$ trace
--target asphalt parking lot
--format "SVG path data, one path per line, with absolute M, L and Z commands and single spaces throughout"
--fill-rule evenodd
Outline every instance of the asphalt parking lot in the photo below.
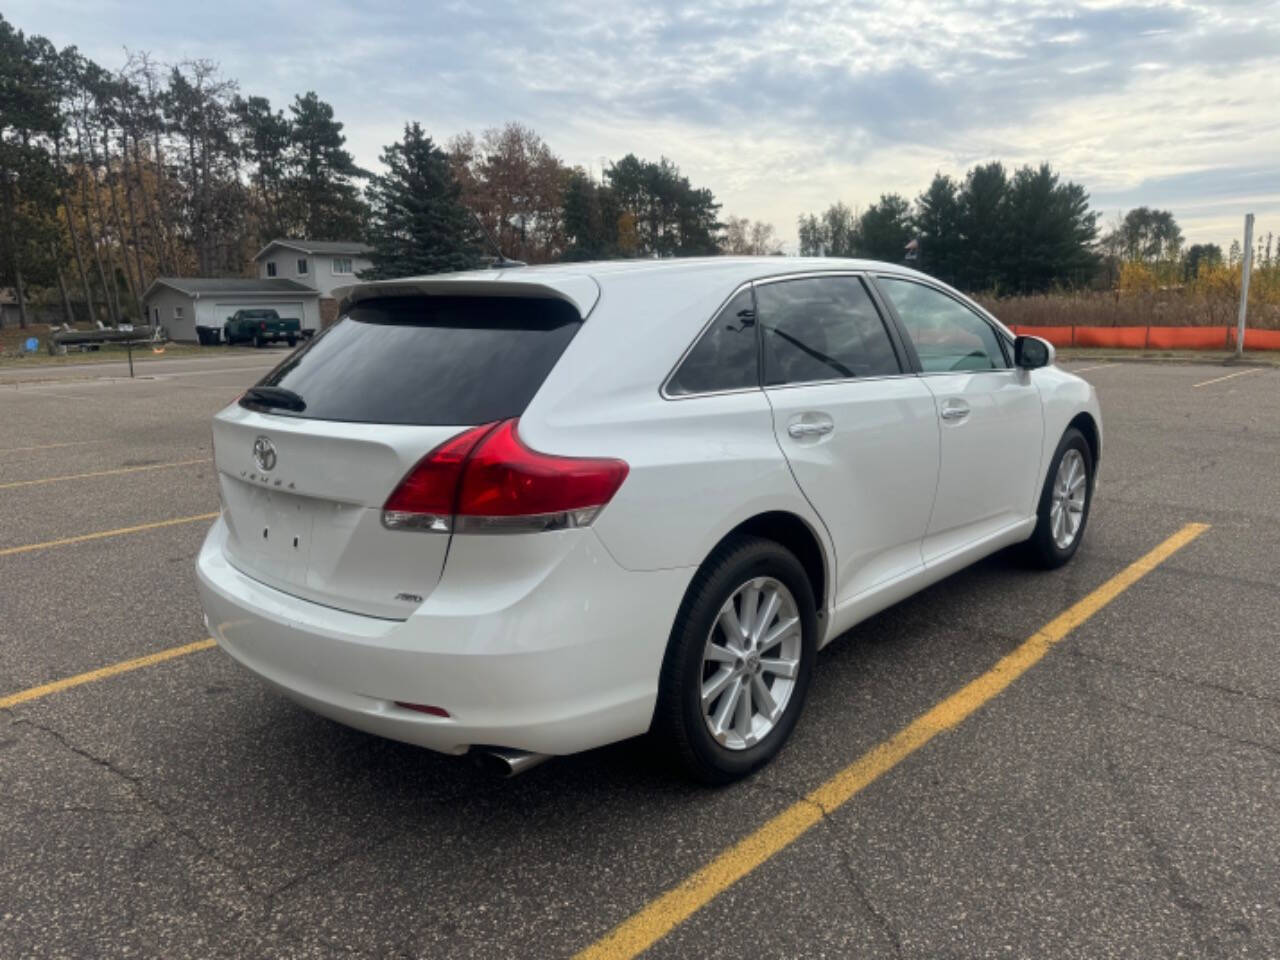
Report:
M 204 640 L 191 565 L 216 505 L 208 419 L 281 356 L 268 356 L 149 362 L 141 380 L 112 379 L 115 369 L 60 368 L 44 380 L 0 369 L 0 791 L 0 957 L 566 957 L 599 944 L 592 956 L 713 957 L 1277 957 L 1280 944 L 1280 370 L 1199 365 L 1070 364 L 1098 386 L 1107 422 L 1100 488 L 1081 553 L 1063 571 L 1035 574 L 1002 553 L 875 617 L 823 651 L 801 726 L 776 763 L 746 782 L 716 791 L 675 780 L 641 742 L 554 761 L 512 781 L 492 780 L 465 762 L 359 734 L 306 713 L 273 694 Z M 808 796 L 884 746 L 1083 600 L 1087 614 L 1022 674 L 834 804 L 816 808 Z M 808 808 L 813 824 L 754 860 L 735 843 Z M 1190 524 L 1208 524 L 1100 603 L 1094 591 Z M 600 940 L 636 916 L 638 939 Z M 177 650 L 142 667 L 130 661 Z

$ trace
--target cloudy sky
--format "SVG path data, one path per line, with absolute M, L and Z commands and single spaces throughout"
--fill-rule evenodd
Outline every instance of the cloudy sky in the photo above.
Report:
M 1133 205 L 1173 209 L 1188 240 L 1227 243 L 1241 234 L 1243 213 L 1257 212 L 1259 231 L 1280 233 L 1280 2 L 1133 3 L 946 0 L 868 3 L 845 0 L 705 0 L 700 4 L 593 2 L 351 2 L 10 0 L 3 13 L 18 27 L 79 48 L 109 69 L 121 64 L 126 46 L 168 61 L 200 57 L 216 60 L 245 92 L 266 95 L 280 107 L 308 88 L 333 103 L 359 162 L 374 167 L 381 145 L 397 138 L 405 120 L 419 120 L 438 139 L 516 119 L 535 128 L 564 160 L 598 171 L 603 161 L 630 153 L 673 158 L 697 185 L 711 187 L 729 213 L 767 221 L 793 246 L 796 215 L 838 201 L 864 207 L 884 191 L 915 197 L 937 170 L 955 174 L 993 158 L 1011 165 L 1048 161 L 1066 177 L 1083 183 L 1106 222 Z

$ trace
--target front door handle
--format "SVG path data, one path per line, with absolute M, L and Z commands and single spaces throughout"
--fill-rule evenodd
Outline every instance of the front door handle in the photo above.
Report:
M 954 399 L 946 401 L 940 412 L 940 416 L 944 421 L 953 422 L 963 420 L 970 414 L 971 410 L 970 406 L 966 402 L 959 400 Z
M 822 422 L 800 422 L 792 423 L 788 428 L 788 433 L 792 438 L 801 439 L 801 438 L 822 436 L 831 433 L 834 429 L 834 423 L 830 421 Z

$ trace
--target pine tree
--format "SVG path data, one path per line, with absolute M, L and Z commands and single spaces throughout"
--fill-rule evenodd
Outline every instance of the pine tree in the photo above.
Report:
M 1037 168 L 1023 167 L 1016 171 L 1009 186 L 1004 213 L 1009 245 L 1003 268 L 1005 285 L 1022 293 L 1044 291 L 1055 284 L 1082 285 L 1096 270 L 1097 258 L 1091 248 L 1097 235 L 1097 215 L 1089 210 L 1088 197 L 1082 186 L 1062 182 L 1046 163 Z
M 1007 259 L 1009 243 L 1006 230 L 1005 217 L 1009 182 L 1005 169 L 1001 163 L 994 162 L 970 169 L 960 193 L 960 221 L 965 247 L 959 279 L 964 288 L 973 291 L 997 291 L 1005 278 L 1004 265 Z
M 909 201 L 897 194 L 885 194 L 865 211 L 860 219 L 861 253 L 868 258 L 895 263 L 903 261 L 906 245 L 913 237 Z
M 563 260 L 590 260 L 606 258 L 615 254 L 617 224 L 616 217 L 610 222 L 604 210 L 603 196 L 608 190 L 594 184 L 580 168 L 569 173 L 564 192 L 563 207 L 563 226 L 568 246 Z
M 368 193 L 372 209 L 372 225 L 368 235 L 373 247 L 371 269 L 361 274 L 361 279 L 384 279 L 461 270 L 478 267 L 480 260 L 475 223 L 460 199 L 460 188 L 453 175 L 449 158 L 416 122 L 406 126 L 403 140 L 384 148 L 381 159 L 388 172 L 372 178 Z
M 346 137 L 342 134 L 343 124 L 335 120 L 332 106 L 318 98 L 314 91 L 297 97 L 290 107 L 292 115 L 289 132 L 293 195 L 298 208 L 298 227 L 311 240 L 350 240 L 363 234 L 367 211 L 354 181 L 367 176 L 345 149 Z
M 297 231 L 290 226 L 296 215 L 287 210 L 286 157 L 290 145 L 291 127 L 282 111 L 273 111 L 267 98 L 259 96 L 242 97 L 235 96 L 231 109 L 237 123 L 241 153 L 250 165 L 249 178 L 254 188 L 254 204 L 256 208 L 259 246 Z
M 920 245 L 919 268 L 944 282 L 952 284 L 957 282 L 960 265 L 959 260 L 963 244 L 960 225 L 959 185 L 950 177 L 937 172 L 928 189 L 917 197 L 914 222 Z
M 43 140 L 58 131 L 60 124 L 51 68 L 51 48 L 38 38 L 29 40 L 0 16 L 0 134 L 0 285 L 12 285 L 18 300 L 20 326 L 28 326 L 26 285 L 29 281 L 46 282 L 52 266 L 50 254 L 56 234 L 53 218 L 56 214 L 56 174 Z

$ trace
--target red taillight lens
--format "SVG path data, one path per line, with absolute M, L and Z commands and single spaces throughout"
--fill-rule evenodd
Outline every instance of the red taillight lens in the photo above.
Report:
M 268 325 L 264 322 L 260 322 L 260 330 L 265 331 Z
M 589 525 L 601 507 L 609 502 L 628 475 L 629 465 L 618 459 L 561 457 L 539 453 L 522 444 L 516 432 L 517 420 L 470 429 L 435 449 L 408 474 L 384 506 L 383 523 L 389 527 L 446 532 L 453 529 L 490 532 L 544 530 Z
M 516 435 L 516 420 L 500 424 L 475 450 L 466 466 L 457 511 L 461 517 L 512 517 L 549 514 L 595 509 L 609 502 L 627 475 L 629 466 L 621 460 L 559 457 L 538 453 L 525 446 Z
M 451 529 L 451 519 L 454 512 L 463 467 L 478 443 L 495 427 L 490 423 L 467 430 L 446 441 L 426 455 L 403 479 L 384 504 L 382 518 L 385 526 L 395 529 L 403 528 L 447 532 Z

